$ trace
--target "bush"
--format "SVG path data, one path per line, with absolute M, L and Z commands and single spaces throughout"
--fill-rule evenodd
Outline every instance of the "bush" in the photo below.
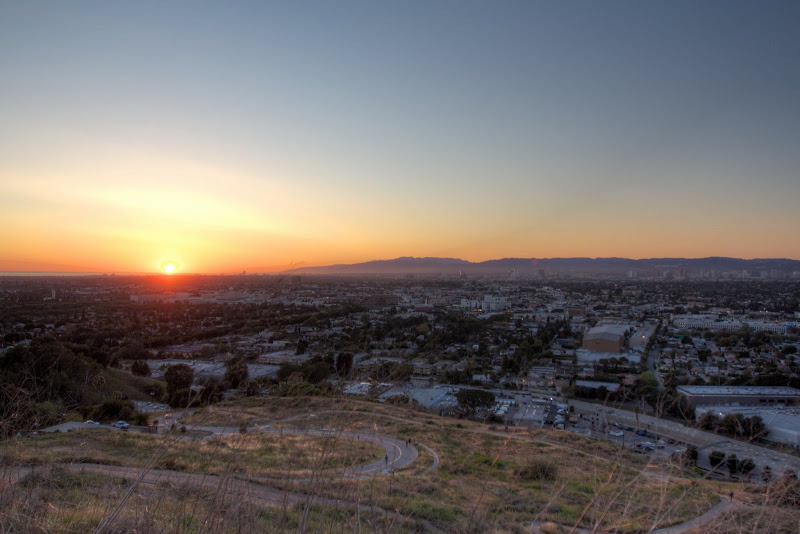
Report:
M 95 411 L 93 419 L 100 420 L 125 420 L 133 418 L 136 412 L 133 402 L 129 400 L 124 400 L 116 398 L 110 398 L 103 402 Z
M 698 460 L 699 454 L 698 450 L 696 446 L 690 444 L 687 447 L 685 456 L 687 461 L 690 465 L 695 466 Z
M 741 461 L 739 467 L 740 472 L 747 474 L 751 472 L 755 468 L 755 464 L 752 459 L 746 458 Z
M 169 397 L 168 402 L 169 405 L 174 408 L 184 408 L 188 407 L 190 400 L 192 396 L 192 391 L 187 388 L 183 388 L 173 392 Z
M 738 473 L 740 468 L 740 464 L 736 454 L 730 454 L 726 460 L 727 466 L 731 476 L 732 476 Z
M 709 459 L 712 469 L 716 469 L 724 463 L 725 459 L 725 453 L 717 450 L 712 450 L 709 456 Z
M 548 481 L 553 480 L 557 477 L 558 471 L 556 467 L 552 464 L 540 459 L 533 459 L 524 467 L 517 471 L 517 476 L 520 480 L 527 481 Z
M 133 418 L 133 424 L 139 426 L 148 426 L 149 422 L 149 417 L 147 413 L 141 412 L 136 412 Z
M 131 374 L 138 376 L 151 376 L 151 370 L 149 366 L 145 360 L 135 360 L 131 366 Z

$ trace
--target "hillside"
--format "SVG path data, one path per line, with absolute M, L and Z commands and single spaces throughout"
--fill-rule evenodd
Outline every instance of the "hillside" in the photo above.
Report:
M 392 406 L 348 399 L 310 398 L 252 399 L 227 402 L 187 415 L 175 429 L 157 436 L 95 428 L 1 442 L 3 516 L 0 525 L 4 531 L 86 531 L 233 532 L 360 531 L 415 532 L 567 532 L 566 526 L 637 533 L 671 525 L 683 525 L 702 515 L 702 531 L 728 531 L 737 525 L 760 531 L 791 531 L 800 519 L 800 512 L 785 505 L 777 482 L 772 488 L 742 483 L 714 482 L 676 463 L 621 450 L 609 442 L 560 431 L 497 428 L 478 423 L 443 418 L 405 406 Z M 732 504 L 720 499 L 732 490 L 736 497 Z M 747 504 L 759 504 L 757 518 Z
M 18 345 L 0 355 L 0 439 L 61 422 L 68 413 L 78 414 L 85 418 L 107 416 L 128 418 L 134 415 L 133 404 L 129 401 L 160 399 L 164 389 L 163 382 L 144 377 L 137 377 L 121 370 L 103 366 L 95 360 L 59 341 L 44 338 L 35 340 L 28 345 Z

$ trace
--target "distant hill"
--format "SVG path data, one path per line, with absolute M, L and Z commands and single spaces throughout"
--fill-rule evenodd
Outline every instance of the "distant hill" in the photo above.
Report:
M 465 274 L 500 275 L 515 271 L 527 275 L 562 273 L 606 275 L 624 275 L 632 271 L 643 277 L 665 272 L 675 275 L 713 271 L 722 272 L 747 272 L 749 276 L 757 277 L 762 272 L 785 275 L 800 271 L 800 261 L 787 259 L 744 259 L 721 257 L 695 258 L 654 258 L 650 259 L 604 258 L 507 258 L 477 262 L 471 262 L 457 258 L 415 257 L 400 257 L 395 259 L 370 261 L 361 263 L 299 268 L 286 271 L 285 273 L 300 274 L 372 275 L 383 274 L 457 274 L 462 270 Z

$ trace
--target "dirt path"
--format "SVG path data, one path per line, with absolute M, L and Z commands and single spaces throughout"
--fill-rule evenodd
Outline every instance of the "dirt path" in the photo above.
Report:
M 682 534 L 699 528 L 710 523 L 717 518 L 743 505 L 744 503 L 722 500 L 701 515 L 682 523 L 659 529 L 653 530 L 653 534 Z M 608 459 L 581 450 L 572 446 L 538 437 L 536 438 L 513 432 L 509 434 L 515 438 L 541 442 L 586 454 L 600 460 L 609 461 Z M 396 416 L 377 414 L 371 414 L 375 417 L 382 417 L 401 422 L 420 425 L 419 422 Z M 508 436 L 508 433 L 477 428 L 468 430 L 472 432 L 500 436 Z M 640 474 L 653 478 L 663 479 L 665 475 L 650 471 L 646 465 Z M 592 533 L 592 529 L 587 529 L 575 527 L 572 532 L 584 534 Z M 318 414 L 327 413 L 350 413 L 343 411 L 332 410 L 323 412 L 317 412 Z M 546 522 L 537 522 L 530 525 L 538 528 Z M 434 465 L 438 465 L 438 455 L 434 454 Z M 427 450 L 434 452 L 426 446 L 422 445 Z M 297 416 L 290 419 L 295 419 L 303 416 Z
M 705 526 L 713 522 L 716 518 L 744 505 L 744 504 L 738 501 L 729 501 L 723 499 L 704 513 L 686 522 L 658 529 L 652 531 L 653 534 L 682 534 Z

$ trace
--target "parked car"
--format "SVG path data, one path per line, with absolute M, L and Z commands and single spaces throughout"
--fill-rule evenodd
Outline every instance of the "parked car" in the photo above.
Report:
M 645 436 L 647 435 L 646 431 L 642 430 L 638 430 L 637 429 L 636 434 L 640 436 Z
M 112 424 L 112 427 L 118 428 L 123 430 L 127 430 L 130 425 L 126 422 L 121 420 Z
M 96 425 L 100 425 L 100 423 L 96 421 L 91 420 L 87 420 L 86 422 L 85 420 L 85 424 Z
M 622 437 L 624 434 L 625 433 L 621 430 L 611 430 L 610 432 L 609 430 L 609 435 L 616 437 Z
M 656 444 L 657 448 L 665 448 L 666 444 L 664 440 L 658 440 Z

